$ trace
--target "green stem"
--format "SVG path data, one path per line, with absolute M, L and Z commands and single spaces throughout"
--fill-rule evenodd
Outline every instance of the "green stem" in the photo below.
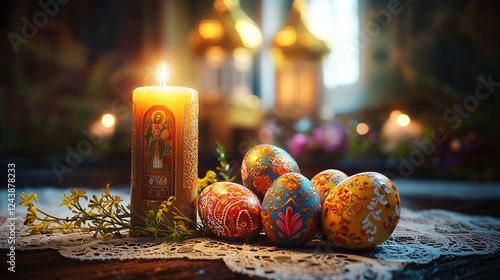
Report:
M 44 211 L 37 208 L 37 212 L 38 212 L 46 216 L 47 217 L 51 217 L 49 218 L 55 219 L 50 221 L 57 221 L 64 220 L 68 221 L 69 220 L 65 220 L 69 218 L 64 219 L 53 216 L 45 212 Z

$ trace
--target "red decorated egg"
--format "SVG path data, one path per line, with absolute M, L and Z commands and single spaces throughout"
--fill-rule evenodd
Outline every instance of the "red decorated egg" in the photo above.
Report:
M 380 173 L 374 172 L 364 172 L 352 176 L 343 181 L 331 191 L 324 203 L 322 210 L 322 224 L 326 234 L 331 241 L 337 245 L 345 248 L 354 249 L 359 249 L 370 248 L 382 243 L 390 236 L 398 224 L 401 208 L 399 195 L 397 189 L 390 179 Z
M 211 232 L 219 237 L 231 239 L 239 239 L 249 237 L 258 233 L 262 230 L 261 217 L 261 204 L 259 199 L 253 192 L 241 185 L 229 182 L 217 182 L 206 187 L 200 195 L 198 201 L 198 211 L 201 219 Z
M 254 147 L 248 151 L 243 160 L 241 171 L 244 186 L 245 186 L 251 190 L 262 200 L 267 191 L 275 180 L 283 174 L 294 172 L 300 173 L 299 167 L 295 161 L 287 152 L 280 148 L 272 145 L 263 144 Z

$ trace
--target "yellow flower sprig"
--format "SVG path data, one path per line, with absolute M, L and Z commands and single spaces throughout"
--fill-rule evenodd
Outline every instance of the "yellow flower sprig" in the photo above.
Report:
M 214 171 L 210 170 L 208 172 L 207 170 L 205 177 L 202 179 L 198 179 L 198 193 L 200 193 L 209 185 L 213 183 L 217 182 L 216 175 L 216 174 Z
M 144 219 L 144 227 L 132 234 L 136 236 L 145 235 L 150 237 L 161 238 L 165 241 L 173 242 L 192 237 L 197 237 L 210 235 L 209 230 L 201 223 L 196 223 L 186 216 L 174 205 L 175 197 L 171 196 L 168 200 L 161 203 L 160 206 L 148 211 Z M 170 213 L 174 220 L 173 222 L 164 216 L 169 213 Z M 190 229 L 190 225 L 194 226 L 194 229 Z
M 159 206 L 143 214 L 137 213 L 129 206 L 125 207 L 121 204 L 122 200 L 119 196 L 111 196 L 108 185 L 102 189 L 101 197 L 94 195 L 89 199 L 84 191 L 76 189 L 71 190 L 71 195 L 64 194 L 61 205 L 69 208 L 75 215 L 71 217 L 62 218 L 51 215 L 35 207 L 33 201 L 37 202 L 37 196 L 34 192 L 26 195 L 22 192 L 22 200 L 19 204 L 28 208 L 24 224 L 29 226 L 28 231 L 30 235 L 50 234 L 57 232 L 65 233 L 80 232 L 94 232 L 93 237 L 102 236 L 107 237 L 114 236 L 121 237 L 122 230 L 129 230 L 132 235 L 161 239 L 165 241 L 177 241 L 183 239 L 208 235 L 208 231 L 201 223 L 197 223 L 187 217 L 174 205 L 175 197 L 171 197 Z M 133 226 L 130 221 L 131 217 L 138 217 L 141 222 L 139 226 Z M 164 216 L 170 212 L 175 221 L 170 221 Z M 82 200 L 88 201 L 87 207 L 82 206 Z
M 171 241 L 176 241 L 189 238 L 210 235 L 209 230 L 202 223 L 198 223 L 188 218 L 174 205 L 175 197 L 172 196 L 155 208 L 144 213 L 138 213 L 129 205 L 125 207 L 120 203 L 124 201 L 118 196 L 111 196 L 109 189 L 109 183 L 102 190 L 101 197 L 94 195 L 89 199 L 86 192 L 75 188 L 69 196 L 65 193 L 60 205 L 68 207 L 75 215 L 71 217 L 62 218 L 49 214 L 35 206 L 33 201 L 37 202 L 37 193 L 22 194 L 22 201 L 18 203 L 28 208 L 24 224 L 29 226 L 28 231 L 30 235 L 50 234 L 57 232 L 65 233 L 82 232 L 94 232 L 93 237 L 102 236 L 106 237 L 113 236 L 121 237 L 121 231 L 128 230 L 135 236 L 143 236 Z M 224 146 L 217 142 L 216 153 L 220 166 L 216 168 L 218 174 L 210 170 L 206 174 L 204 178 L 198 180 L 198 193 L 209 185 L 217 181 L 217 174 L 221 177 L 223 181 L 234 181 L 234 167 L 228 163 Z M 131 217 L 135 217 L 141 221 L 138 226 L 132 226 Z M 173 222 L 166 218 L 166 213 L 174 218 Z M 80 204 L 83 200 L 88 202 L 87 207 Z

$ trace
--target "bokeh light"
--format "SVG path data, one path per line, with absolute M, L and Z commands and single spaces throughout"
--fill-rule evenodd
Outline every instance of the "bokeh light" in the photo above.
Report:
M 223 31 L 222 26 L 220 22 L 216 20 L 204 20 L 200 23 L 199 28 L 199 32 L 201 36 L 207 39 L 212 39 L 216 40 L 222 37 L 223 33 Z
M 113 127 L 115 123 L 115 117 L 111 114 L 107 113 L 102 116 L 101 121 L 102 125 L 107 128 Z
M 390 114 L 390 119 L 394 121 L 397 121 L 397 118 L 403 113 L 399 110 L 393 110 Z
M 409 125 L 411 120 L 409 116 L 405 114 L 400 114 L 397 118 L 396 120 L 398 125 L 402 127 L 408 126 Z
M 294 27 L 289 26 L 287 27 L 286 27 L 282 30 L 276 35 L 276 41 L 279 45 L 284 46 L 290 46 L 296 42 L 297 36 L 295 29 L 292 28 Z
M 238 32 L 241 36 L 241 39 L 244 46 L 248 48 L 256 48 L 260 46 L 262 42 L 262 36 L 260 31 L 257 26 L 245 20 L 239 20 L 235 23 L 235 27 Z
M 356 130 L 359 135 L 366 135 L 369 131 L 369 126 L 365 123 L 360 123 L 356 126 Z
M 458 139 L 454 139 L 450 141 L 449 146 L 451 151 L 455 152 L 459 152 L 461 150 L 462 146 L 461 141 Z

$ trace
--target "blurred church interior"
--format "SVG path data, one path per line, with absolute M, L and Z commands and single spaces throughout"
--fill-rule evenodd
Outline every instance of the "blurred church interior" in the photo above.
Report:
M 199 92 L 200 110 L 199 162 L 200 174 L 218 163 L 214 151 L 217 140 L 225 146 L 230 158 L 238 162 L 251 147 L 260 143 L 274 144 L 287 150 L 307 173 L 323 167 L 342 169 L 352 173 L 359 171 L 390 171 L 394 176 L 461 180 L 498 181 L 500 164 L 498 92 L 500 79 L 500 4 L 495 1 L 313 0 L 178 0 L 154 1 L 111 0 L 107 1 L 72 1 L 45 9 L 36 1 L 3 1 L 1 28 L 5 34 L 13 33 L 23 37 L 24 41 L 3 40 L 1 58 L 0 108 L 2 137 L 0 151 L 3 161 L 14 160 L 23 166 L 48 167 L 55 161 L 64 162 L 73 151 L 79 154 L 82 166 L 118 166 L 130 169 L 131 99 L 133 90 L 140 86 L 157 85 L 159 69 L 165 60 L 168 71 L 167 84 L 194 88 Z M 79 151 L 81 141 L 92 142 L 91 151 Z M 47 20 L 36 16 L 41 10 L 48 14 Z M 475 92 L 479 85 L 483 85 L 482 96 Z M 26 22 L 32 23 L 34 31 L 26 29 Z

